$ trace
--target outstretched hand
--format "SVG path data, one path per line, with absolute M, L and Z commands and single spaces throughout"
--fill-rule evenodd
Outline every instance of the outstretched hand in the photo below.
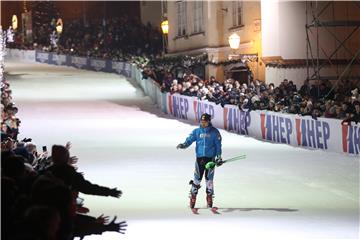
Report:
M 69 141 L 68 141 L 65 146 L 66 149 L 70 150 L 71 146 L 72 148 L 72 143 Z
M 126 222 L 127 221 L 122 221 L 118 223 L 115 222 L 117 218 L 116 215 L 111 222 L 107 225 L 106 226 L 106 230 L 109 231 L 113 231 L 118 232 L 122 234 L 125 234 L 126 228 L 128 226 Z
M 185 144 L 181 143 L 182 144 L 178 144 L 176 148 L 179 149 L 185 149 L 186 148 Z
M 122 191 L 117 189 L 118 188 L 115 188 L 111 189 L 111 190 L 109 195 L 113 197 L 120 198 L 122 194 Z
M 109 221 L 109 216 L 104 216 L 104 214 L 101 214 L 96 220 L 97 223 L 103 224 L 107 224 Z
M 78 161 L 78 157 L 76 156 L 71 156 L 69 159 L 69 164 L 71 165 L 75 165 Z

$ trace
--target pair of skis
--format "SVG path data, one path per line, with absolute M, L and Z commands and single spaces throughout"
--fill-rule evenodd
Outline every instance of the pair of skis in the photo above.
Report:
M 206 208 L 208 209 L 214 214 L 220 214 L 220 212 L 218 212 L 218 208 L 216 207 L 212 207 L 210 208 Z M 199 208 L 191 208 L 192 213 L 197 215 L 199 214 L 198 210 L 199 212 Z

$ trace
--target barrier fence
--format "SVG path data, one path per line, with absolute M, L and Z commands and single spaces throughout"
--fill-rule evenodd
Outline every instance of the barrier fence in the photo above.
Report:
M 8 49 L 6 58 L 10 58 L 15 60 L 31 62 L 38 62 L 64 66 L 70 66 L 81 69 L 121 74 L 125 76 L 136 80 L 143 90 L 162 111 L 175 117 L 180 119 L 198 122 L 202 113 L 209 113 L 212 117 L 212 122 L 214 126 L 242 135 L 247 135 L 262 140 L 277 143 L 286 144 L 297 147 L 316 149 L 320 149 L 325 151 L 343 153 L 356 156 L 360 156 L 360 124 L 342 125 L 340 119 L 318 118 L 317 120 L 313 119 L 309 116 L 302 116 L 291 114 L 285 114 L 268 111 L 241 111 L 237 106 L 231 105 L 226 105 L 223 107 L 212 102 L 199 100 L 195 97 L 190 97 L 178 94 L 173 94 L 161 92 L 158 84 L 152 79 L 143 80 L 141 71 L 135 65 L 125 62 L 88 58 L 44 52 Z

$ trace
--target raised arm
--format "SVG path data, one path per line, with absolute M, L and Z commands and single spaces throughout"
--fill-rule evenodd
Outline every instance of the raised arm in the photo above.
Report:
M 189 147 L 195 140 L 196 142 L 196 130 L 197 129 L 193 130 L 191 134 L 186 138 L 185 142 L 178 145 L 177 148 L 180 149 L 178 148 L 183 149 Z

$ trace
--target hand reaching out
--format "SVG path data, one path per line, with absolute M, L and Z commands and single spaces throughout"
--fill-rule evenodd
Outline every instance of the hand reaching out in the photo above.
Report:
M 101 214 L 96 220 L 97 223 L 103 224 L 107 224 L 109 221 L 109 216 L 104 216 L 104 214 Z
M 68 141 L 65 146 L 69 151 L 72 146 L 72 143 L 69 141 Z
M 185 144 L 181 143 L 182 144 L 178 144 L 176 148 L 179 149 L 185 149 L 186 148 Z
M 109 193 L 110 196 L 118 198 L 121 197 L 122 193 L 122 191 L 117 189 L 118 188 L 114 188 L 110 190 L 110 195 Z
M 77 156 L 71 156 L 69 159 L 69 164 L 72 165 L 76 164 L 78 161 L 79 160 Z
M 117 217 L 115 216 L 111 222 L 107 225 L 106 226 L 106 230 L 109 231 L 113 231 L 118 232 L 122 234 L 125 234 L 126 228 L 128 226 L 126 222 L 127 221 L 122 221 L 118 223 L 115 222 Z

